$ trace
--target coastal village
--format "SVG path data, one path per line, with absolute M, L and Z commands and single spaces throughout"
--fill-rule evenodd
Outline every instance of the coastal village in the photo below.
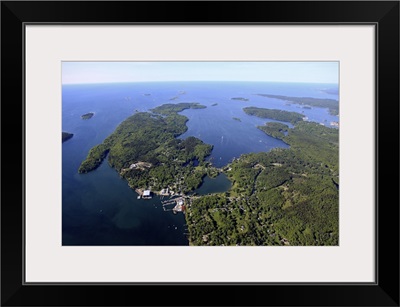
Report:
M 144 187 L 137 187 L 129 185 L 138 194 L 137 199 L 150 200 L 155 196 L 159 197 L 163 207 L 164 211 L 171 211 L 175 214 L 179 212 L 185 213 L 191 199 L 196 196 L 190 195 L 186 195 L 180 192 L 183 183 L 184 177 L 180 177 L 172 186 L 165 187 L 160 190 L 153 190 L 154 187 L 150 186 Z M 134 170 L 144 171 L 148 170 L 153 167 L 152 163 L 141 161 L 137 161 L 132 163 L 126 168 L 122 168 L 120 171 L 120 175 L 123 176 L 127 171 Z
M 142 189 L 138 188 L 135 188 L 135 192 L 138 194 L 137 199 L 149 200 L 153 198 L 154 195 L 159 195 L 164 211 L 171 211 L 175 214 L 178 212 L 185 212 L 186 208 L 185 204 L 190 197 L 183 195 L 177 193 L 168 187 L 162 189 L 159 191 L 152 191 L 151 188 Z M 137 169 L 144 170 L 152 167 L 152 164 L 147 162 L 138 161 L 138 162 L 132 164 L 127 168 L 121 170 L 120 174 L 122 175 L 127 171 L 131 169 Z M 164 198 L 168 198 L 167 200 L 163 200 Z

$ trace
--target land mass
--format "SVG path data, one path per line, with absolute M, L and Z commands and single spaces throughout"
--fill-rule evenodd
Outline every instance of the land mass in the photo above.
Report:
M 206 106 L 196 103 L 190 102 L 192 103 L 182 102 L 184 103 L 170 104 L 164 104 L 155 108 L 150 110 L 154 113 L 158 114 L 167 115 L 175 115 L 180 112 L 186 109 L 204 109 L 207 107 Z
M 73 134 L 71 133 L 66 132 L 62 132 L 62 142 L 64 142 L 72 138 L 73 136 Z
M 87 120 L 93 117 L 94 115 L 94 113 L 91 112 L 81 115 L 81 119 L 86 120 Z
M 308 97 L 294 97 L 278 95 L 262 94 L 256 94 L 263 97 L 265 97 L 272 98 L 287 101 L 292 103 L 297 104 L 303 105 L 309 107 L 311 106 L 324 108 L 328 108 L 331 115 L 333 115 L 337 116 L 339 113 L 339 103 L 337 100 L 331 99 L 314 98 Z
M 338 146 L 338 129 L 330 128 L 311 122 L 304 121 L 301 113 L 252 107 L 242 109 L 249 115 L 292 123 L 293 129 L 282 123 L 270 122 L 258 128 L 268 135 L 282 140 L 291 147 L 287 149 L 277 148 L 267 152 L 244 154 L 222 169 L 215 168 L 206 159 L 212 152 L 213 146 L 205 143 L 194 137 L 183 139 L 176 138 L 186 131 L 188 118 L 178 113 L 186 109 L 201 109 L 206 107 L 197 103 L 162 104 L 148 112 L 138 112 L 128 118 L 117 127 L 115 131 L 100 144 L 92 148 L 79 168 L 79 173 L 89 172 L 97 168 L 107 156 L 108 162 L 128 183 L 131 188 L 140 191 L 147 189 L 153 191 L 169 191 L 170 195 L 177 195 L 185 196 L 185 215 L 190 245 L 293 245 L 297 246 L 318 245 L 338 245 L 338 215 L 339 183 Z M 200 186 L 205 176 L 215 177 L 220 172 L 224 172 L 233 184 L 227 192 L 200 196 L 196 196 L 191 193 Z
M 271 136 L 278 137 L 291 146 L 287 149 L 277 148 L 267 152 L 245 154 L 225 167 L 224 171 L 233 184 L 228 192 L 193 199 L 185 215 L 189 233 L 190 245 L 293 245 L 297 246 L 320 245 L 338 245 L 338 218 L 339 187 L 338 152 L 338 130 L 322 126 L 316 123 L 297 120 L 293 129 L 281 123 L 268 123 L 258 128 Z M 267 109 L 261 110 L 256 113 L 264 119 L 267 113 L 275 118 L 276 113 Z M 291 119 L 291 114 L 286 114 Z
M 301 114 L 296 112 L 292 112 L 276 109 L 270 109 L 254 107 L 245 107 L 247 108 L 243 108 L 243 110 L 246 114 L 256 116 L 261 118 L 265 118 L 272 119 L 280 121 L 289 122 L 293 124 L 303 120 L 305 116 Z
M 183 140 L 176 138 L 187 130 L 186 122 L 188 118 L 177 113 L 189 108 L 201 109 L 206 107 L 196 103 L 181 103 L 177 104 L 165 104 L 152 109 L 150 113 L 144 112 L 135 113 L 120 124 L 113 133 L 100 144 L 91 149 L 87 157 L 81 164 L 78 173 L 87 173 L 97 168 L 108 155 L 108 163 L 119 172 L 120 176 L 127 180 L 130 187 L 134 189 L 145 189 L 157 191 L 167 188 L 175 193 L 184 194 L 192 191 L 201 185 L 203 179 L 208 173 L 212 173 L 212 167 L 209 162 L 205 162 L 205 158 L 211 153 L 213 146 L 206 144 L 194 137 L 189 137 Z
M 230 99 L 232 100 L 247 101 L 249 101 L 249 99 L 241 97 L 234 97 Z
M 283 139 L 288 131 L 289 127 L 286 125 L 282 123 L 274 122 L 268 122 L 263 126 L 258 126 L 257 128 L 261 130 L 267 134 L 275 138 L 283 140 Z

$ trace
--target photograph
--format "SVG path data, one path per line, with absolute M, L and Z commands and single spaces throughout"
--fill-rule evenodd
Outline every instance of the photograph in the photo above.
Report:
M 1 151 L 1 306 L 360 306 L 399 306 L 399 84 L 399 1 L 228 1 L 8 1 L 1 1 Z M 178 295 L 192 298 L 178 303 Z
M 62 246 L 86 245 L 183 246 L 339 246 L 339 61 L 332 61 L 64 61 L 62 65 Z

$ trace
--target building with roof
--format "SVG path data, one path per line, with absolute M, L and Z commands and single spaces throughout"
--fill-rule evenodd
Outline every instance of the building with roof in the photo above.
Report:
M 142 198 L 145 199 L 150 199 L 152 198 L 151 193 L 151 191 L 149 190 L 144 190 L 143 195 L 142 193 Z

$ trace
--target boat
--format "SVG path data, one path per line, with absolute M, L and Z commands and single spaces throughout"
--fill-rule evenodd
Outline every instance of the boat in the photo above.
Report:
M 141 198 L 140 194 L 138 197 L 137 195 L 137 199 L 140 199 Z

